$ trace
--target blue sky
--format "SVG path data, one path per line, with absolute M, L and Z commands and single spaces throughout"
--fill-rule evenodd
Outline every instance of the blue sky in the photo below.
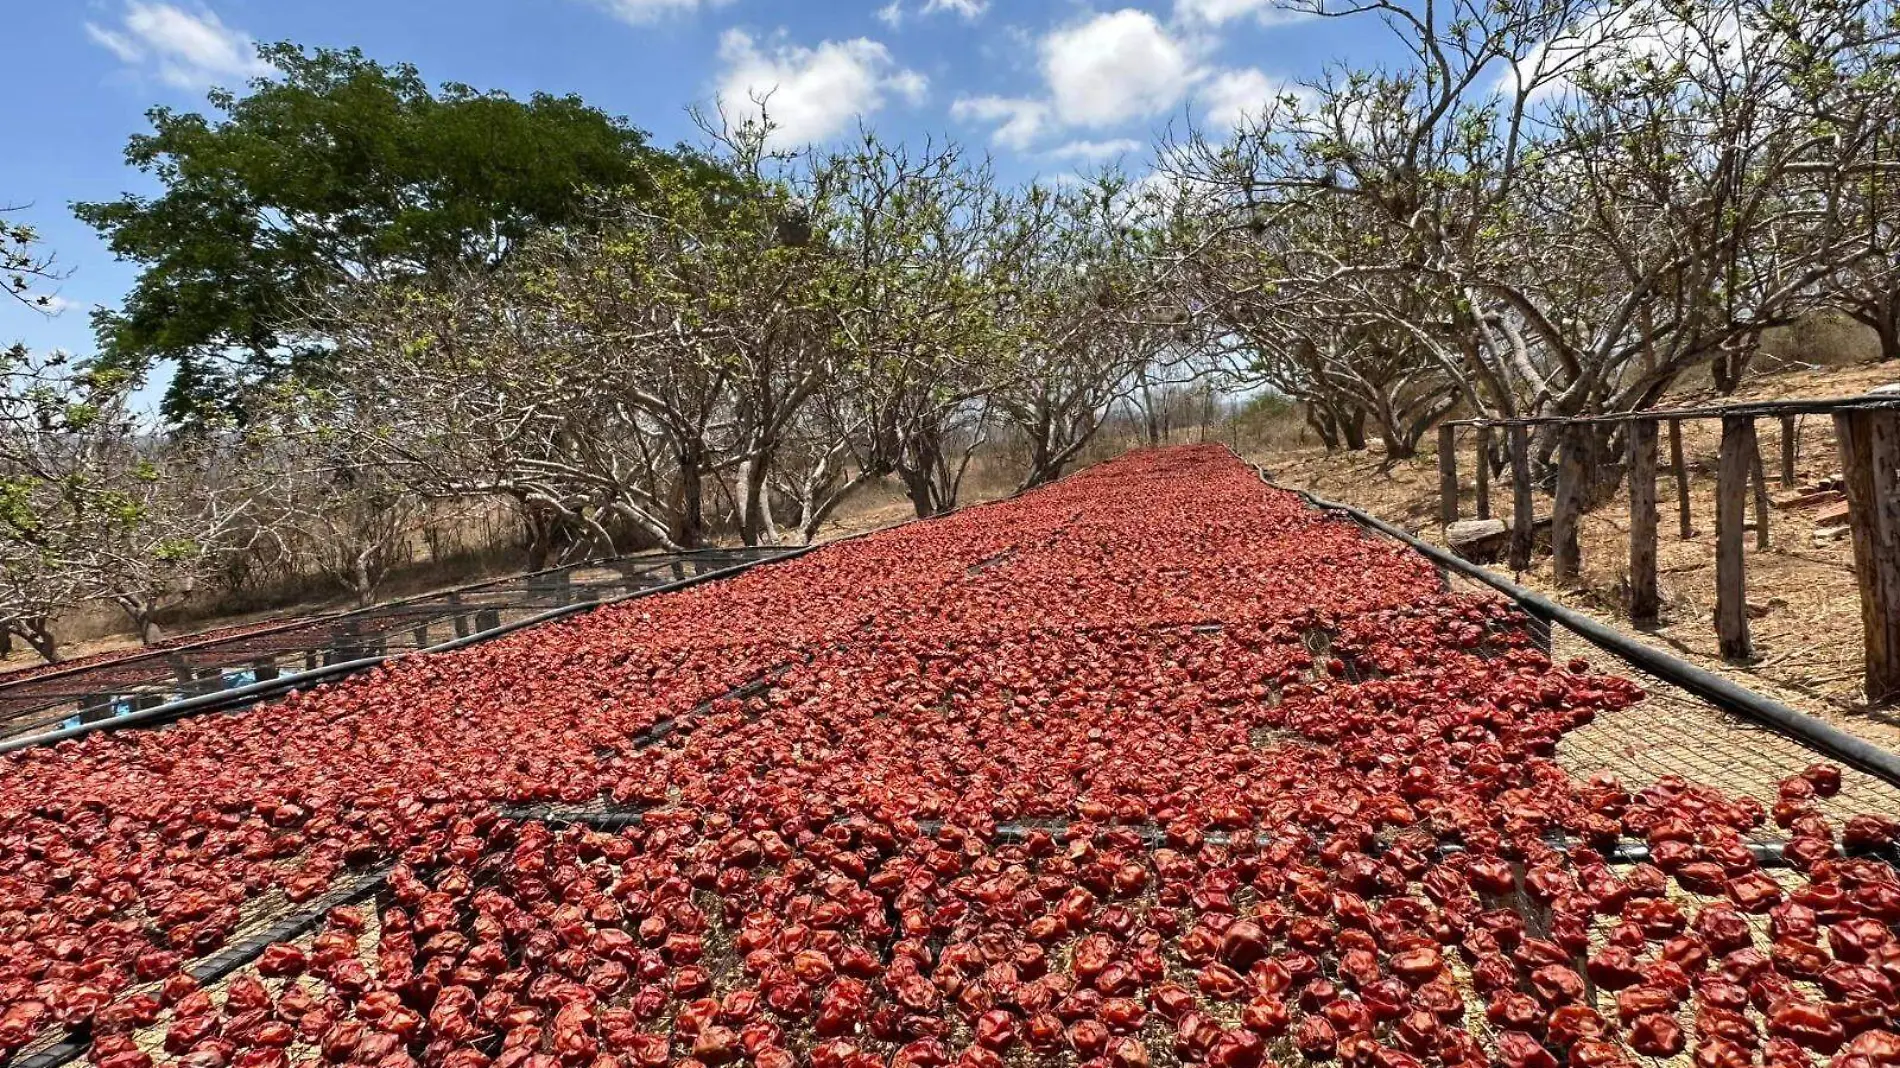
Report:
M 199 110 L 209 85 L 237 85 L 258 73 L 252 43 L 287 39 L 308 45 L 359 46 L 378 60 L 413 62 L 431 83 L 453 80 L 521 95 L 537 90 L 575 93 L 651 132 L 660 144 L 697 137 L 685 109 L 721 98 L 745 108 L 752 92 L 773 90 L 772 107 L 789 141 L 827 141 L 863 121 L 892 138 L 948 137 L 993 153 L 1005 178 L 1053 177 L 1117 158 L 1139 171 L 1154 135 L 1189 115 L 1216 127 L 1327 61 L 1349 55 L 1372 24 L 1290 20 L 1263 0 L 702 0 L 40 0 L 18 6 L 8 15 L 12 98 L 0 114 L 0 204 L 21 206 L 11 217 L 37 226 L 69 275 L 56 290 L 62 312 L 50 319 L 0 301 L 0 342 L 90 352 L 89 308 L 115 305 L 134 278 L 68 210 L 69 203 L 151 190 L 147 179 L 123 165 L 121 151 L 151 105 Z

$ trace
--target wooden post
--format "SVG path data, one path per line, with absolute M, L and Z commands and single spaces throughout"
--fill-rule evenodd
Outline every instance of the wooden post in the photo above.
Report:
M 1900 699 L 1900 412 L 1889 410 L 1845 410 L 1834 413 L 1849 513 L 1864 630 L 1866 692 L 1871 704 L 1884 704 Z
M 1753 447 L 1753 418 L 1741 415 L 1724 416 L 1718 471 L 1716 519 L 1717 547 L 1716 568 L 1717 600 L 1715 616 L 1721 655 L 1728 660 L 1745 660 L 1752 656 L 1746 600 L 1745 557 L 1743 539 L 1749 477 L 1749 455 Z
M 1507 442 L 1510 454 L 1513 496 L 1513 527 L 1510 551 L 1510 564 L 1514 571 L 1522 572 L 1529 569 L 1534 546 L 1534 520 L 1532 491 L 1529 462 L 1528 428 L 1520 424 L 1511 424 L 1507 432 Z
M 1440 482 L 1440 520 L 1442 525 L 1448 526 L 1459 519 L 1459 484 L 1455 446 L 1455 428 L 1447 423 L 1438 426 L 1438 443 Z
M 1492 518 L 1490 496 L 1490 458 L 1491 436 L 1490 428 L 1482 425 L 1476 428 L 1477 449 L 1476 484 L 1476 516 L 1480 519 L 1488 519 Z
M 1679 419 L 1670 419 L 1669 424 L 1669 440 L 1671 452 L 1671 464 L 1675 479 L 1679 518 L 1679 535 L 1682 540 L 1690 540 L 1694 535 L 1689 490 L 1689 480 L 1681 434 L 1681 424 Z
M 1793 415 L 1782 415 L 1780 419 L 1781 452 L 1780 485 L 1784 488 L 1793 487 L 1796 482 L 1796 465 L 1798 453 L 1798 426 L 1797 417 Z
M 1576 580 L 1580 566 L 1578 527 L 1583 478 L 1587 477 L 1583 462 L 1583 427 L 1566 424 L 1560 429 L 1559 456 L 1555 500 L 1553 506 L 1551 539 L 1554 580 L 1560 583 Z
M 1765 478 L 1764 462 L 1758 436 L 1751 421 L 1750 479 L 1752 484 L 1756 529 L 1756 551 L 1766 551 L 1769 547 L 1769 514 L 1770 506 Z
M 1629 566 L 1630 597 L 1629 609 L 1632 620 L 1638 623 L 1653 623 L 1658 619 L 1660 604 L 1657 570 L 1657 534 L 1658 520 L 1656 474 L 1657 450 L 1657 424 L 1650 420 L 1637 420 L 1628 426 L 1628 475 L 1630 518 Z

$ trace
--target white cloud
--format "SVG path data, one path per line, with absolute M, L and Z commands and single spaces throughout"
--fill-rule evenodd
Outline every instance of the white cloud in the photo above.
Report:
M 1304 12 L 1287 9 L 1277 0 L 1175 0 L 1174 10 L 1176 19 L 1182 22 L 1216 27 L 1237 19 L 1249 17 L 1261 25 L 1274 25 L 1302 20 L 1311 16 Z
M 969 22 L 977 22 L 988 10 L 991 0 L 925 0 L 915 13 L 925 16 L 944 13 L 954 14 Z M 889 4 L 877 11 L 876 15 L 878 19 L 894 29 L 900 27 L 908 13 L 904 5 L 904 0 L 892 0 Z
M 1097 128 L 1160 113 L 1180 103 L 1197 75 L 1186 48 L 1172 37 L 1149 13 L 1130 8 L 1102 15 L 1050 35 L 1043 43 L 1043 71 L 1057 116 L 1064 124 Z
M 1024 97 L 985 96 L 960 98 L 952 107 L 953 118 L 996 123 L 993 141 L 1006 148 L 1025 149 L 1049 133 L 1066 129 L 1099 130 L 1158 115 L 1182 102 L 1191 88 L 1207 74 L 1197 64 L 1193 48 L 1175 37 L 1148 12 L 1126 8 L 1056 29 L 1036 43 L 1044 85 L 1042 94 Z
M 1255 68 L 1224 71 L 1210 79 L 1197 95 L 1208 121 L 1219 128 L 1232 129 L 1251 119 L 1257 119 L 1271 103 L 1288 94 L 1300 96 L 1302 91 L 1286 82 L 1274 78 Z
M 119 26 L 109 28 L 89 22 L 84 26 L 89 37 L 127 65 L 148 70 L 165 83 L 182 89 L 199 89 L 224 81 L 240 80 L 268 73 L 271 68 L 256 57 L 253 38 L 223 24 L 216 14 L 202 7 L 192 11 L 167 3 L 127 0 Z
M 923 9 L 923 14 L 948 13 L 956 14 L 967 20 L 973 21 L 981 17 L 989 8 L 989 0 L 926 0 Z
M 622 21 L 635 25 L 649 25 L 669 16 L 689 14 L 703 7 L 721 7 L 732 0 L 592 0 L 596 5 Z
M 1052 118 L 1048 105 L 1038 100 L 986 96 L 971 98 L 960 98 L 952 103 L 951 116 L 958 121 L 974 121 L 996 123 L 992 138 L 997 145 L 1019 150 L 1029 147 L 1050 124 Z
M 733 29 L 722 35 L 719 54 L 726 68 L 719 81 L 720 100 L 737 118 L 758 117 L 762 98 L 765 111 L 776 127 L 773 137 L 776 142 L 799 144 L 823 140 L 842 131 L 854 118 L 879 111 L 893 94 L 915 105 L 927 96 L 927 79 L 917 72 L 900 67 L 883 44 L 866 38 L 824 42 L 812 49 L 779 39 L 762 43 L 743 30 Z
M 124 63 L 136 65 L 143 57 L 143 51 L 124 34 L 102 28 L 89 22 L 84 26 L 88 36 L 96 43 L 106 48 Z
M 1058 159 L 1086 162 L 1101 162 L 1141 151 L 1145 146 L 1142 142 L 1132 139 L 1115 139 L 1102 141 L 1081 140 L 1070 142 L 1050 151 L 1049 155 Z

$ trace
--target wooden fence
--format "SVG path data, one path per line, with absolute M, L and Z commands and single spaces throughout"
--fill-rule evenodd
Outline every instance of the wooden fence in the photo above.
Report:
M 1795 420 L 1802 415 L 1831 416 L 1836 432 L 1864 627 L 1867 696 L 1875 704 L 1900 700 L 1900 396 L 1873 396 L 1658 410 L 1600 416 L 1448 421 L 1439 426 L 1440 518 L 1447 526 L 1461 518 L 1457 431 L 1469 428 L 1476 452 L 1476 509 L 1478 518 L 1491 519 L 1491 462 L 1495 432 L 1504 432 L 1511 484 L 1509 562 L 1516 571 L 1530 567 L 1535 523 L 1530 458 L 1530 427 L 1557 426 L 1557 462 L 1550 536 L 1554 576 L 1560 583 L 1575 579 L 1582 564 L 1577 527 L 1587 486 L 1591 431 L 1606 424 L 1623 424 L 1627 446 L 1626 467 L 1630 505 L 1628 614 L 1635 623 L 1654 623 L 1660 610 L 1657 572 L 1659 431 L 1666 426 L 1680 538 L 1692 537 L 1688 474 L 1682 441 L 1682 423 L 1692 420 L 1720 420 L 1721 441 L 1717 470 L 1715 624 L 1723 657 L 1739 660 L 1753 656 L 1746 599 L 1745 526 L 1752 507 L 1757 548 L 1769 547 L 1770 526 L 1767 478 L 1756 432 L 1758 419 L 1776 419 L 1780 425 L 1779 481 L 1783 487 L 1794 485 L 1798 445 Z

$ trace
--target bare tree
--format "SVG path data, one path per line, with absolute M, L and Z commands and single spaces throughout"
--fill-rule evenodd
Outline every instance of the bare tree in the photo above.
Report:
M 1872 152 L 1889 105 L 1842 88 L 1871 78 L 1885 51 L 1869 45 L 1886 24 L 1874 5 L 1781 4 L 1766 0 L 1601 6 L 1564 0 L 1510 0 L 1506 3 L 1312 0 L 1302 6 L 1323 17 L 1378 17 L 1411 59 L 1393 70 L 1336 71 L 1262 110 L 1227 142 L 1194 137 L 1168 154 L 1177 175 L 1221 194 L 1176 255 L 1206 260 L 1192 303 L 1252 344 L 1278 349 L 1260 363 L 1287 369 L 1293 395 L 1366 413 L 1402 453 L 1419 420 L 1391 414 L 1394 383 L 1404 406 L 1432 419 L 1455 403 L 1480 416 L 1571 415 L 1649 407 L 1692 366 L 1709 365 L 1724 388 L 1736 382 L 1762 331 L 1815 309 L 1844 265 L 1867 261 L 1840 223 L 1842 197 L 1885 169 Z

